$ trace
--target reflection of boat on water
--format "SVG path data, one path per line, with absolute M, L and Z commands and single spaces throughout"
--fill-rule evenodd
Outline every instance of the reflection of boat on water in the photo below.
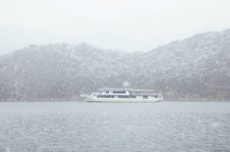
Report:
M 114 89 L 108 88 L 110 89 L 105 88 L 107 89 L 100 89 L 96 92 L 92 93 L 91 95 L 87 97 L 87 101 L 90 102 L 155 102 L 163 100 L 164 98 L 161 93 L 155 93 L 154 91 L 150 90 L 144 90 L 126 89 Z

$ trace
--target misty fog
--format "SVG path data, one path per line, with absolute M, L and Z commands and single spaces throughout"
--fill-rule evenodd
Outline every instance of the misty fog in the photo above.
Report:
M 230 148 L 230 125 L 229 121 L 230 97 L 230 0 L 172 0 L 30 0 L 1 0 L 0 5 L 0 152 L 83 152 L 87 151 L 116 152 L 120 151 L 129 152 L 155 152 L 176 152 L 180 151 L 193 152 L 209 152 L 220 151 L 227 152 Z

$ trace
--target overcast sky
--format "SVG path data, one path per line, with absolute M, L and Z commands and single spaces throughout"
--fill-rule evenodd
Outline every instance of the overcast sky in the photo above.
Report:
M 68 43 L 75 44 L 84 42 L 105 49 L 112 49 L 128 51 L 147 51 L 175 40 L 180 40 L 198 33 L 209 31 L 221 31 L 230 28 L 230 0 L 0 0 L 0 54 L 4 54 L 16 49 L 20 49 L 31 44 Z

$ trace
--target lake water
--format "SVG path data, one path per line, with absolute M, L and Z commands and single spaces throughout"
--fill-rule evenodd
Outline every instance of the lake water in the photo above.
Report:
M 116 152 L 120 151 L 131 152 L 155 151 L 164 152 L 208 152 L 221 151 L 225 152 L 230 151 L 230 103 L 226 102 L 170 102 L 148 103 L 95 103 L 73 102 L 2 102 L 0 105 L 0 152 L 79 152 L 83 151 L 102 152 Z

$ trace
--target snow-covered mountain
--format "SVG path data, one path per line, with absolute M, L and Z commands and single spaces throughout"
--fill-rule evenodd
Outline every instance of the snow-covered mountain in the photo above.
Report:
M 71 100 L 83 93 L 88 93 L 102 87 L 128 87 L 146 89 L 153 89 L 157 91 L 161 91 L 169 100 L 182 98 L 193 99 L 199 98 L 220 99 L 230 99 L 230 39 L 230 29 L 222 32 L 209 32 L 196 35 L 181 41 L 176 41 L 153 50 L 146 53 L 136 52 L 131 54 L 110 50 L 104 50 L 85 44 L 74 45 L 66 44 L 51 44 L 42 46 L 32 45 L 28 47 L 0 57 L 0 100 L 48 100 L 52 99 L 57 100 Z
M 142 56 L 140 60 L 140 65 L 143 70 L 140 77 L 145 78 L 144 82 L 148 88 L 152 88 L 152 86 L 156 86 L 156 88 L 161 90 L 166 93 L 170 96 L 174 96 L 180 98 L 197 98 L 195 97 L 204 98 L 222 99 L 224 98 L 229 99 L 230 83 L 230 37 L 230 29 L 222 32 L 209 32 L 196 35 L 181 41 L 176 41 L 164 46 L 162 46 L 147 53 Z M 139 85 L 143 84 L 141 82 Z
M 1 100 L 9 99 L 26 100 L 36 99 L 40 100 L 47 99 L 70 99 L 78 95 L 83 92 L 89 92 L 103 86 L 113 86 L 112 82 L 116 82 L 122 74 L 121 71 L 128 67 L 125 54 L 115 51 L 106 51 L 84 44 L 80 44 L 76 46 L 67 44 L 51 44 L 44 46 L 35 46 L 37 45 L 30 46 L 21 50 L 18 50 L 11 54 L 3 56 L 1 56 L 0 63 L 0 96 Z

